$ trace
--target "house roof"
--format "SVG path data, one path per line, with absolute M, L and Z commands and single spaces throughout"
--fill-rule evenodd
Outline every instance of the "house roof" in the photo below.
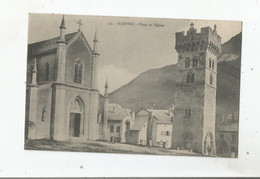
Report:
M 130 130 L 138 130 L 138 131 L 142 129 L 144 125 L 149 118 L 149 116 L 139 116 L 134 119 L 134 123 L 131 125 Z
M 151 114 L 152 112 L 153 117 L 155 117 L 157 121 L 158 124 L 172 124 L 171 120 L 171 116 L 169 114 L 169 110 L 161 110 L 147 109 L 147 112 L 148 110 Z
M 234 121 L 232 122 L 224 122 L 220 123 L 216 126 L 216 130 L 218 131 L 233 132 L 238 132 L 239 127 L 239 123 L 238 121 Z
M 28 45 L 28 55 L 31 56 L 36 55 L 42 53 L 48 52 L 56 49 L 57 47 L 57 42 L 60 38 L 59 36 L 51 39 L 50 39 L 34 43 Z M 72 33 L 65 35 L 65 40 L 67 44 L 78 32 L 75 32 L 73 33 Z
M 131 114 L 129 109 L 125 108 L 123 108 L 117 104 L 109 104 L 108 107 L 109 111 L 108 112 L 108 120 L 123 120 L 127 117 L 131 117 Z M 115 110 L 112 109 L 114 108 Z
M 223 118 L 222 120 L 217 122 L 216 129 L 218 131 L 234 132 L 238 132 L 239 124 L 239 115 L 237 114 L 232 113 L 230 114 L 225 114 L 224 113 Z

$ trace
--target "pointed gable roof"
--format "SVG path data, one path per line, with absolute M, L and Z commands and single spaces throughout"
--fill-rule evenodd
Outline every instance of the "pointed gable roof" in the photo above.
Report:
M 28 56 L 34 56 L 43 53 L 49 52 L 57 49 L 57 42 L 60 38 L 59 36 L 51 39 L 50 39 L 34 43 L 28 45 Z M 68 42 L 77 34 L 77 32 L 73 32 L 75 33 L 72 33 L 65 35 L 65 41 Z
M 161 110 L 147 109 L 147 112 L 148 110 L 151 114 L 152 112 L 153 117 L 155 117 L 158 124 L 172 124 L 171 120 L 171 116 L 169 115 L 169 111 L 167 110 Z
M 134 119 L 134 123 L 131 125 L 130 130 L 133 131 L 140 131 L 142 129 L 149 118 L 149 116 L 139 116 Z
M 239 128 L 239 124 L 238 121 L 233 122 L 223 123 L 216 125 L 216 131 L 223 132 L 223 131 L 230 132 L 238 132 Z
M 50 39 L 34 43 L 28 45 L 28 57 L 31 56 L 35 56 L 44 53 L 52 52 L 56 51 L 57 47 L 57 42 L 60 38 L 59 36 L 51 39 Z M 65 35 L 65 42 L 69 45 L 73 43 L 76 40 L 81 37 L 82 37 L 81 39 L 83 40 L 86 46 L 92 54 L 92 50 L 84 35 L 80 30 L 79 32 L 75 32 Z
M 90 52 L 91 53 L 93 54 L 93 51 L 91 47 L 86 39 L 84 35 L 81 31 L 79 31 L 72 37 L 74 38 L 69 39 L 71 40 L 66 41 L 69 47 L 69 45 L 70 45 L 75 41 L 80 38 L 81 39 L 82 39 L 84 44 L 85 44 L 86 47 Z
M 109 111 L 108 112 L 108 120 L 118 120 L 122 121 L 123 120 L 127 117 L 131 117 L 130 110 L 126 108 L 123 108 L 117 104 L 110 103 L 108 106 Z

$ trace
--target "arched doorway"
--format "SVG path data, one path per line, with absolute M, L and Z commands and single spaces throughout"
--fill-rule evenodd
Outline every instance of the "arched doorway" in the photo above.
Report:
M 183 137 L 183 148 L 187 150 L 193 149 L 192 148 L 192 135 L 190 134 L 184 134 Z
M 211 132 L 208 132 L 205 138 L 204 145 L 204 154 L 207 155 L 215 155 L 215 149 L 214 138 Z
M 76 97 L 75 99 L 71 101 L 69 109 L 69 136 L 72 137 L 81 137 L 79 136 L 83 134 L 83 121 L 84 109 L 82 100 L 80 98 Z

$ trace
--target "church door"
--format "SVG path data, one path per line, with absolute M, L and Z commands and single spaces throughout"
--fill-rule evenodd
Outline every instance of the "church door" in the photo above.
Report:
M 75 98 L 75 99 L 71 101 L 69 108 L 69 112 L 68 117 L 69 117 L 68 122 L 68 129 L 69 137 L 77 137 L 84 136 L 84 127 L 83 129 L 84 123 L 84 106 L 82 100 L 78 97 Z
M 69 132 L 70 136 L 75 137 L 79 137 L 80 133 L 80 113 L 70 113 L 70 121 Z

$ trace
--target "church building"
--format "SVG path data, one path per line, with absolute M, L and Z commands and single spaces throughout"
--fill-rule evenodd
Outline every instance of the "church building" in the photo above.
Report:
M 28 45 L 27 74 L 26 101 L 26 133 L 25 137 L 28 139 L 49 139 L 65 141 L 76 140 L 96 140 L 101 139 L 106 140 L 107 118 L 108 103 L 107 88 L 106 84 L 106 92 L 104 96 L 99 94 L 98 87 L 98 67 L 99 59 L 97 31 L 95 32 L 93 50 L 88 42 L 79 28 L 77 32 L 66 34 L 65 20 L 63 16 L 60 28 L 60 36 L 55 38 L 31 44 Z

